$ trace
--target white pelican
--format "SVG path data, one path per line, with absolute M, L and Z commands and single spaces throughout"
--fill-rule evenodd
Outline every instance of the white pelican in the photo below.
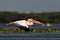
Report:
M 45 26 L 45 24 L 41 22 L 37 21 L 33 19 L 28 19 L 27 21 L 25 20 L 21 20 L 9 23 L 6 25 L 11 25 L 18 26 L 20 28 L 24 29 L 25 31 L 29 31 L 30 30 L 29 27 L 30 26 L 34 24 L 34 23 L 37 24 L 42 24 L 42 26 Z M 48 25 L 46 26 L 51 26 L 49 25 Z

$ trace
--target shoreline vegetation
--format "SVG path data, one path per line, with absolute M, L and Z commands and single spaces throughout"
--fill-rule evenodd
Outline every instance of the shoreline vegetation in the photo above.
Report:
M 29 18 L 32 18 L 36 20 L 41 21 L 41 20 L 45 22 L 46 24 L 46 22 L 53 23 L 60 23 L 60 12 L 44 12 L 40 13 L 36 12 L 35 14 L 34 12 L 28 13 L 23 13 L 25 12 L 21 13 L 12 11 L 14 12 L 2 11 L 0 11 L 0 23 L 6 23 L 15 21 L 20 20 L 26 19 L 25 20 Z
M 0 34 L 9 34 L 13 33 L 11 34 L 16 33 L 60 33 L 60 29 L 54 29 L 50 28 L 44 29 L 46 28 L 38 29 L 34 30 L 36 29 L 34 29 L 30 31 L 26 32 L 24 30 L 16 29 L 8 29 L 0 28 Z
M 37 20 L 40 21 L 42 20 L 43 21 L 46 23 L 60 23 L 60 12 L 44 12 L 40 13 L 36 12 L 37 13 L 32 12 L 30 13 L 26 13 L 22 12 L 24 13 L 14 12 L 16 11 L 12 12 L 4 11 L 0 11 L 0 23 L 7 23 L 19 20 L 21 20 L 25 19 L 25 20 L 29 18 L 32 18 Z M 34 29 L 28 32 L 33 33 L 50 33 L 48 32 L 55 33 L 59 33 L 60 31 L 60 29 L 56 29 L 49 28 L 45 29 L 40 29 L 34 30 Z M 16 29 L 8 29 L 0 28 L 0 33 L 4 33 L 2 34 L 7 33 L 25 33 L 25 31 L 24 30 Z

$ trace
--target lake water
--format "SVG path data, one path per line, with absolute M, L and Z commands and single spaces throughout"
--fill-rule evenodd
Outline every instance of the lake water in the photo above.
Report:
M 0 40 L 60 40 L 60 33 L 17 33 L 15 34 L 0 34 Z M 49 27 L 50 29 L 51 28 L 60 29 L 60 24 L 53 24 L 53 26 Z M 35 29 L 42 28 L 48 28 L 48 27 L 43 27 L 40 25 L 33 25 L 32 29 L 33 28 Z M 5 26 L 7 25 L 4 24 L 0 24 L 0 27 L 7 28 L 12 28 L 12 29 L 16 27 Z
M 60 40 L 60 33 L 21 33 L 19 34 L 0 34 L 0 40 Z
M 36 25 L 32 25 L 31 28 L 35 29 L 44 28 L 49 28 L 60 29 L 60 24 L 53 24 L 53 26 L 49 27 L 43 27 L 45 26 L 34 24 Z M 0 23 L 0 28 L 7 28 L 16 29 L 16 27 L 12 26 L 8 26 L 4 23 Z

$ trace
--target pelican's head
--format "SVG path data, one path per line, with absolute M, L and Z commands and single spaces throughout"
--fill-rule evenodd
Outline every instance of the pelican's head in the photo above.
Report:
M 28 19 L 27 21 L 27 25 L 33 25 L 33 19 Z
M 43 23 L 36 20 L 30 18 L 29 20 L 28 18 L 28 22 L 31 22 L 37 24 L 43 24 Z
M 33 19 L 28 19 L 27 21 L 29 22 L 33 22 Z

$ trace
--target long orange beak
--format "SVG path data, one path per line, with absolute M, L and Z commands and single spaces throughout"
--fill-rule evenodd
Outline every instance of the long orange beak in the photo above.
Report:
M 33 19 L 33 23 L 38 24 L 44 24 L 44 23 L 34 20 Z
M 48 23 L 46 25 L 47 27 L 54 26 L 52 24 Z

